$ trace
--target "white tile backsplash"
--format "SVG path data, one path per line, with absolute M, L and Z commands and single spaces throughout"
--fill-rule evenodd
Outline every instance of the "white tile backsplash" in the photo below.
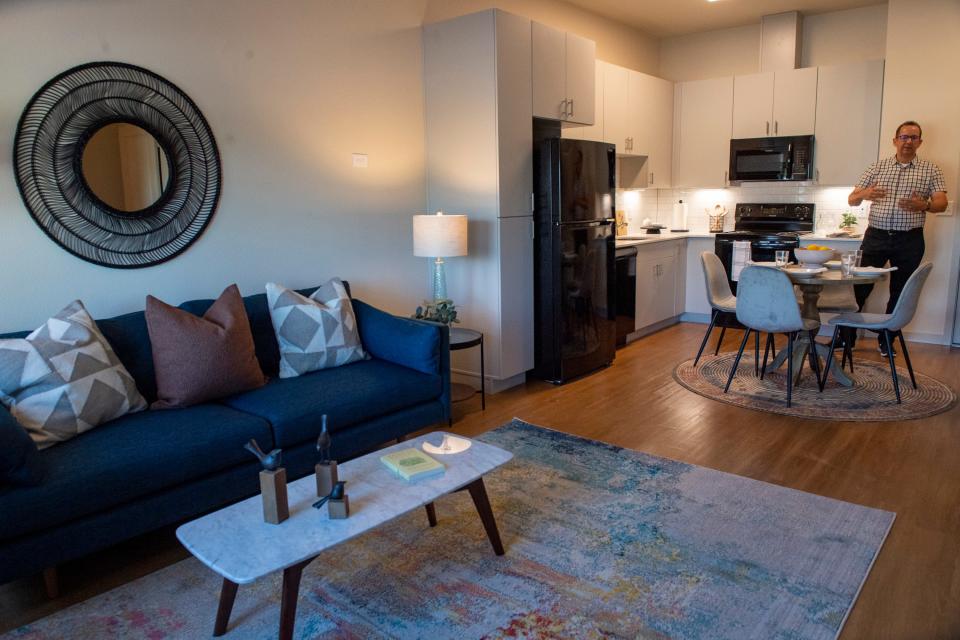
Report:
M 653 222 L 671 226 L 673 205 L 681 200 L 688 204 L 688 226 L 692 232 L 706 232 L 709 226 L 708 213 L 718 204 L 727 209 L 724 230 L 732 230 L 734 223 L 734 209 L 737 202 L 770 203 L 813 202 L 815 206 L 815 232 L 828 233 L 838 230 L 842 214 L 848 211 L 858 216 L 858 227 L 861 233 L 866 228 L 867 206 L 851 207 L 847 204 L 847 197 L 853 187 L 825 187 L 806 185 L 786 185 L 766 183 L 750 183 L 724 189 L 657 189 L 617 190 L 617 209 L 626 212 L 629 233 L 639 233 L 643 219 L 648 218 Z

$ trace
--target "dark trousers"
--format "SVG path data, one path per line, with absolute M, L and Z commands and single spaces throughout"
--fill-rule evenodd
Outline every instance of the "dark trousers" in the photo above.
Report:
M 887 261 L 898 269 L 890 274 L 889 298 L 886 309 L 886 314 L 892 312 L 908 279 L 921 263 L 925 248 L 925 244 L 922 227 L 904 231 L 889 231 L 868 226 L 861 245 L 862 255 L 861 266 L 883 267 Z M 857 305 L 861 310 L 873 288 L 872 284 L 854 286 Z

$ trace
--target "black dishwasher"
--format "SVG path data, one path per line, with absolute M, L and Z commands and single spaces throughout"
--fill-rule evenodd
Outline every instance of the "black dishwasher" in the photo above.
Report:
M 635 246 L 616 248 L 615 257 L 616 324 L 616 347 L 625 346 L 627 336 L 635 331 L 636 281 L 636 270 L 637 250 Z

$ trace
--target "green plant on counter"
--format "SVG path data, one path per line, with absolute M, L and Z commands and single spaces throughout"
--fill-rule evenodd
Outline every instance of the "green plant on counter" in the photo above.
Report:
M 442 300 L 424 301 L 423 306 L 417 306 L 415 313 L 412 317 L 416 319 L 427 320 L 441 323 L 447 325 L 454 323 L 458 323 L 456 307 L 452 300 L 448 299 L 440 299 Z
M 848 227 L 852 227 L 858 225 L 858 220 L 856 216 L 849 212 L 847 212 L 842 215 L 840 226 L 841 228 Z

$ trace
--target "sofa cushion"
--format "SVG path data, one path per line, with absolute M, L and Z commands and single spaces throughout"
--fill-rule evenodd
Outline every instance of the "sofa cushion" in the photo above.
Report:
M 0 488 L 9 485 L 36 485 L 41 481 L 42 471 L 39 461 L 39 454 L 36 445 L 21 425 L 17 423 L 8 411 L 0 409 Z
M 80 301 L 74 300 L 25 338 L 0 340 L 0 401 L 26 430 L 41 449 L 70 439 L 101 424 L 131 412 L 146 408 L 146 402 L 137 389 L 135 383 Z
M 146 314 L 157 380 L 158 399 L 152 406 L 156 408 L 183 408 L 261 386 L 267 382 L 255 355 L 254 343 L 239 289 L 231 284 L 200 318 L 189 311 L 173 307 L 151 296 L 147 295 Z
M 46 478 L 39 486 L 0 490 L 0 539 L 6 539 L 57 525 L 82 516 L 102 511 L 166 488 L 174 486 L 247 462 L 256 464 L 256 459 L 242 447 L 252 437 L 265 449 L 274 445 L 269 426 L 263 419 L 217 404 L 207 404 L 179 410 L 147 411 L 127 415 L 64 443 L 40 452 L 40 461 Z
M 364 359 L 365 355 L 359 337 L 356 320 L 350 299 L 339 278 L 334 278 L 318 287 L 312 295 L 307 297 L 276 283 L 267 283 L 266 290 L 273 324 L 281 354 L 279 377 L 288 378 L 323 369 L 344 365 Z
M 320 415 L 328 414 L 329 428 L 336 442 L 336 432 L 357 423 L 440 397 L 443 380 L 440 375 L 430 375 L 377 359 L 371 359 L 331 369 L 327 369 L 292 378 L 274 380 L 264 387 L 222 400 L 228 406 L 267 419 L 272 426 L 277 447 L 286 447 L 317 438 L 320 428 Z

